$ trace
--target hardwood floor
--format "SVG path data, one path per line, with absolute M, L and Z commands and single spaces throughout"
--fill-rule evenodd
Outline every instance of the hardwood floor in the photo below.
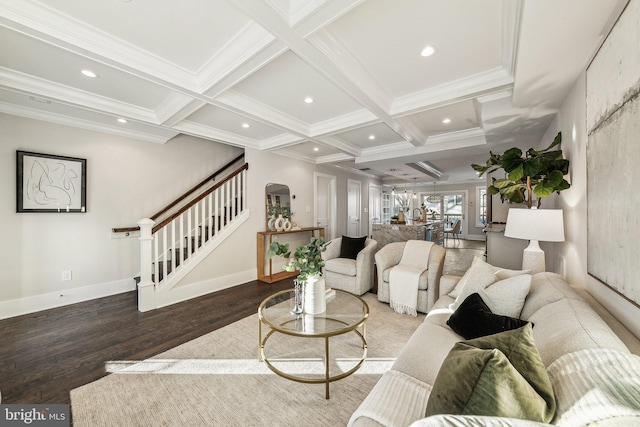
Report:
M 255 281 L 164 308 L 144 313 L 137 312 L 137 296 L 135 291 L 8 319 L 0 320 L 0 389 L 3 403 L 70 403 L 69 391 L 105 376 L 105 362 L 113 360 L 138 360 L 148 358 L 255 313 L 260 302 L 273 292 L 293 287 L 292 279 L 271 284 Z M 461 274 L 468 268 L 475 254 L 482 255 L 482 243 L 464 242 L 456 247 L 448 247 L 444 274 Z
M 137 296 L 135 291 L 8 319 L 0 320 L 0 389 L 3 403 L 70 403 L 69 391 L 105 376 L 105 362 L 112 360 L 138 360 L 147 358 L 234 322 L 256 312 L 261 301 L 270 294 L 293 286 L 291 279 L 271 284 L 255 281 L 164 308 L 144 313 L 137 312 Z

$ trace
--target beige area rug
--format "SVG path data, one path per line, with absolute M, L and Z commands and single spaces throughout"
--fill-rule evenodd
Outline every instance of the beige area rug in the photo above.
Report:
M 366 293 L 365 298 L 371 310 L 367 325 L 368 358 L 358 371 L 351 376 L 331 383 L 329 400 L 325 399 L 325 384 L 304 384 L 291 381 L 276 375 L 257 359 L 258 325 L 256 314 L 144 361 L 116 361 L 107 364 L 107 370 L 115 373 L 71 391 L 71 405 L 74 426 L 345 426 L 352 414 L 381 376 L 389 368 L 412 333 L 424 319 L 424 314 L 415 318 L 395 313 L 388 305 L 379 303 L 375 295 Z M 301 339 L 275 334 L 270 339 L 265 349 L 269 358 L 278 358 L 280 368 L 295 372 L 323 372 L 322 358 L 324 354 L 322 339 Z M 330 366 L 332 374 L 350 369 L 362 353 L 361 344 L 357 335 L 351 334 L 332 338 L 330 350 L 339 360 Z

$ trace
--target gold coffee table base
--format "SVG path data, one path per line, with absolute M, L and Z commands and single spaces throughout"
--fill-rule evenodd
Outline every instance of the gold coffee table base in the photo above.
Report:
M 325 398 L 330 399 L 329 383 L 342 379 L 355 373 L 363 364 L 367 355 L 366 328 L 365 323 L 368 317 L 369 309 L 365 301 L 358 296 L 344 291 L 336 290 L 338 299 L 331 304 L 327 304 L 327 311 L 317 318 L 323 321 L 324 328 L 318 331 L 305 331 L 299 327 L 300 323 L 300 315 L 287 314 L 284 310 L 280 310 L 277 317 L 268 311 L 269 304 L 284 303 L 283 298 L 294 291 L 287 290 L 275 294 L 264 300 L 258 309 L 259 327 L 259 360 L 265 362 L 271 371 L 280 376 L 289 380 L 307 384 L 325 384 Z M 265 346 L 270 337 L 277 332 L 292 336 L 306 338 L 319 338 L 324 339 L 324 375 L 319 377 L 303 377 L 289 374 L 274 366 L 265 354 Z M 362 355 L 354 367 L 337 375 L 330 376 L 330 337 L 346 334 L 353 331 L 360 339 L 362 343 Z M 262 329 L 263 323 L 271 329 L 263 338 Z M 353 308 L 362 310 L 353 314 L 347 311 Z M 339 303 L 346 302 L 346 310 Z M 362 326 L 362 333 L 357 329 Z

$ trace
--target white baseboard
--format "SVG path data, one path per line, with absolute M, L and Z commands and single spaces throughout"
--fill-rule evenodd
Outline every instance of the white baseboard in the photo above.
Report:
M 257 279 L 257 273 L 256 269 L 251 269 L 225 276 L 185 285 L 178 285 L 165 292 L 161 291 L 155 293 L 156 308 L 160 308 L 218 291 L 240 285 Z
M 97 284 L 28 297 L 0 302 L 0 319 L 3 319 L 63 306 L 85 301 L 117 294 L 135 290 L 136 286 L 133 278 Z

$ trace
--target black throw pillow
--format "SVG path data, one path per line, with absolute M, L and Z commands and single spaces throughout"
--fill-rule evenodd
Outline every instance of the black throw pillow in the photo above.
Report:
M 365 242 L 368 236 L 364 236 L 359 238 L 353 238 L 343 235 L 342 237 L 340 254 L 339 258 L 343 258 L 356 259 L 359 252 L 365 247 Z
M 457 333 L 467 339 L 472 339 L 519 328 L 530 322 L 507 316 L 493 314 L 489 308 L 478 293 L 474 293 L 467 297 L 454 313 L 448 319 L 447 324 Z

